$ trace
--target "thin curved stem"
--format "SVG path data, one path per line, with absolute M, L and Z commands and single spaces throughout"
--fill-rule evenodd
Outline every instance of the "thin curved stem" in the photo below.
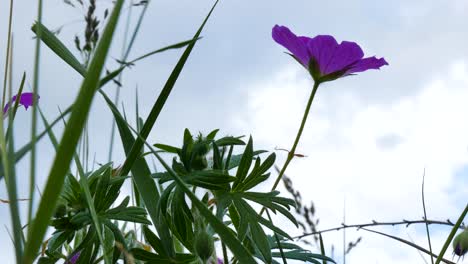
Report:
M 274 191 L 277 187 L 285 172 L 289 164 L 294 157 L 295 155 L 295 151 L 299 142 L 301 136 L 306 123 L 309 112 L 317 90 L 320 84 L 320 82 L 315 82 L 305 110 L 304 113 L 301 124 L 292 147 L 290 150 L 286 160 L 282 168 L 279 173 L 275 182 L 271 190 L 272 191 Z
M 360 229 L 365 227 L 382 226 L 389 226 L 406 225 L 407 228 L 410 225 L 416 224 L 441 225 L 454 226 L 455 224 L 449 220 L 445 221 L 429 220 L 407 220 L 392 222 L 378 222 L 373 220 L 371 223 L 348 225 L 341 224 L 341 226 L 322 230 L 303 234 L 298 236 L 293 237 L 293 239 L 301 239 L 305 237 L 328 232 L 337 231 L 348 228 L 355 228 Z M 464 225 L 461 225 L 457 228 L 464 228 Z

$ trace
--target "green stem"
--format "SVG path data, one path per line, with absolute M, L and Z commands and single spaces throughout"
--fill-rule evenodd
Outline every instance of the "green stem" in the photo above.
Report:
M 317 90 L 320 84 L 320 82 L 315 82 L 308 102 L 303 116 L 302 121 L 294 142 L 292 147 L 289 152 L 286 160 L 282 168 L 279 173 L 275 182 L 271 190 L 272 191 L 274 191 L 277 187 L 285 172 L 289 164 L 294 157 L 295 155 L 295 151 L 298 144 L 304 128 L 309 112 Z
M 31 143 L 32 145 L 30 157 L 30 173 L 29 192 L 28 219 L 28 224 L 32 221 L 34 202 L 34 193 L 36 182 L 36 161 L 37 123 L 37 117 L 38 115 L 36 106 L 38 102 L 39 87 L 40 51 L 42 30 L 39 26 L 36 32 L 37 36 L 35 48 L 34 70 L 33 79 L 33 88 L 32 86 L 33 98 L 32 116 L 31 127 Z M 42 6 L 43 8 L 42 0 L 38 0 L 38 7 L 37 20 L 39 24 L 42 22 Z
M 435 264 L 439 264 L 441 261 L 443 257 L 457 231 L 464 219 L 468 212 L 468 202 L 466 206 L 466 207 L 453 227 L 440 252 L 436 260 Z
M 228 264 L 229 258 L 228 259 L 226 244 L 225 246 L 224 242 L 221 242 L 223 255 L 223 262 L 224 264 Z
M 10 50 L 12 30 L 12 26 L 13 6 L 13 0 L 10 0 L 9 19 L 8 25 L 7 40 L 6 58 L 5 61 L 4 79 L 3 86 L 3 93 L 1 105 L 2 107 L 5 105 L 6 101 L 7 79 L 9 68 Z

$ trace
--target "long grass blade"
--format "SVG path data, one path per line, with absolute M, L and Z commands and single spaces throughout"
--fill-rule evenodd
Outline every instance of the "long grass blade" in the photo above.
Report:
M 323 241 L 322 234 L 319 234 L 320 247 L 321 253 L 324 257 L 325 255 L 325 249 Z M 324 258 L 323 260 L 323 264 L 327 264 L 327 262 Z
M 89 186 L 87 177 L 83 168 L 82 163 L 79 158 L 78 154 L 75 152 L 73 159 L 74 159 L 77 168 L 80 176 L 80 183 L 84 191 L 84 195 L 91 215 L 94 227 L 96 230 L 101 245 L 104 245 L 104 241 L 101 229 L 101 225 L 95 209 Z M 52 130 L 48 131 L 49 138 L 52 144 L 57 151 L 59 143 L 55 135 Z M 45 127 L 50 126 L 45 116 L 42 111 L 38 108 L 41 117 Z
M 118 20 L 122 6 L 124 0 L 118 0 L 111 15 L 101 38 L 89 67 L 88 73 L 85 78 L 80 89 L 78 96 L 74 104 L 74 110 L 66 127 L 48 178 L 38 210 L 29 230 L 24 256 L 23 263 L 29 264 L 33 262 L 40 246 L 50 220 L 55 208 L 56 203 L 72 158 L 89 112 L 95 92 L 99 84 L 99 80 Z
M 425 169 L 423 174 L 422 189 L 422 201 L 424 216 L 424 220 L 427 220 L 426 206 L 425 203 L 424 186 L 425 180 Z M 434 264 L 433 254 L 431 241 L 430 237 L 429 226 L 429 225 L 426 221 L 425 225 L 426 229 L 427 240 L 428 239 L 429 250 L 431 254 L 431 263 Z
M 163 244 L 166 255 L 170 256 L 174 256 L 175 254 L 172 237 L 166 224 L 165 219 L 161 217 L 158 208 L 158 203 L 160 195 L 154 180 L 150 176 L 151 172 L 146 162 L 142 156 L 135 160 L 134 166 L 131 169 L 133 179 L 138 188 L 136 194 L 141 196 L 152 221 L 157 230 Z M 127 123 L 109 97 L 101 90 L 99 91 L 106 101 L 114 116 L 120 135 L 125 152 L 128 154 L 134 144 L 135 140 L 131 132 L 127 126 Z M 140 198 L 136 197 L 137 201 Z
M 122 49 L 121 60 L 125 62 L 126 58 L 125 55 L 129 49 L 126 47 L 127 43 L 127 39 L 131 20 L 133 7 L 133 3 L 129 1 L 128 8 L 128 13 L 127 15 L 124 33 L 122 45 Z M 115 127 L 115 120 L 113 119 L 112 118 L 110 138 L 109 143 L 108 162 L 112 162 L 113 149 L 114 145 Z M 117 74 L 118 78 L 116 86 L 115 84 L 116 90 L 116 91 L 114 99 L 114 104 L 118 104 L 120 96 L 120 85 L 122 76 L 121 71 Z M 145 10 L 146 8 L 146 4 L 144 8 Z M 134 34 L 136 33 L 135 31 Z
M 63 118 L 71 112 L 72 108 L 70 105 L 60 116 L 59 116 L 47 127 L 39 134 L 37 136 L 37 141 L 38 141 L 47 134 L 49 130 L 53 127 Z M 14 162 L 17 163 L 18 162 L 31 150 L 32 146 L 32 142 L 29 142 L 22 147 L 17 151 L 15 153 L 14 158 Z M 4 176 L 4 171 L 3 166 L 4 165 L 0 164 L 0 181 Z
M 453 227 L 442 248 L 436 260 L 435 264 L 439 264 L 443 259 L 442 258 L 448 248 L 458 229 L 461 225 L 464 219 L 468 213 L 468 203 L 467 203 L 464 210 L 461 214 L 457 221 Z
M 45 26 L 39 23 L 35 23 L 32 27 L 32 31 L 36 33 L 39 29 L 43 33 L 40 37 L 43 42 L 57 55 L 66 63 L 74 69 L 81 75 L 84 77 L 86 76 L 86 69 L 63 43 Z M 128 62 L 123 63 L 124 65 L 113 71 L 109 73 L 104 77 L 100 81 L 99 87 L 101 87 L 116 77 L 127 67 L 141 60 L 153 55 L 169 50 L 182 48 L 200 39 L 200 38 L 183 41 L 175 44 L 174 44 L 149 52 L 134 59 Z
M 31 140 L 32 146 L 30 156 L 30 170 L 29 193 L 28 216 L 27 215 L 28 223 L 31 222 L 33 212 L 34 200 L 34 193 L 36 182 L 36 161 L 37 123 L 37 107 L 33 107 L 32 110 L 31 133 Z M 33 100 L 37 103 L 39 91 L 39 86 L 40 52 L 41 42 L 40 37 L 43 31 L 39 30 L 36 33 L 38 37 L 36 40 L 35 51 L 34 65 L 33 84 L 32 90 L 34 95 Z M 42 0 L 38 0 L 38 9 L 37 20 L 40 24 L 42 20 L 42 9 L 43 7 Z
M 4 74 L 3 87 L 2 106 L 5 105 L 7 86 L 6 88 L 7 84 L 8 77 L 7 79 L 9 68 L 10 49 L 11 47 L 11 35 L 13 11 L 13 0 L 10 0 L 9 17 L 8 27 L 7 36 L 7 43 L 6 54 L 5 65 Z
M 41 40 L 53 51 L 62 59 L 74 69 L 79 73 L 84 76 L 86 75 L 86 68 L 78 61 L 67 47 L 52 33 L 49 29 L 39 22 L 37 22 L 32 26 L 31 30 L 35 33 L 37 38 Z M 41 32 L 41 35 L 39 36 L 38 32 Z
M 160 94 L 152 108 L 151 111 L 146 120 L 141 131 L 142 139 L 138 138 L 137 139 L 130 152 L 127 156 L 127 158 L 122 168 L 122 176 L 129 172 L 134 162 L 137 158 L 142 148 L 144 143 L 144 139 L 146 140 L 156 121 L 180 74 L 196 42 L 192 42 L 192 43 L 188 45 L 169 77 Z M 218 2 L 216 1 L 203 22 L 193 38 L 195 40 L 199 38 L 200 34 Z
M 8 194 L 8 198 L 10 201 L 9 209 L 13 228 L 13 238 L 15 250 L 16 260 L 20 261 L 23 251 L 23 247 L 21 237 L 22 232 L 18 206 L 16 181 L 15 168 L 13 160 L 13 153 L 14 145 L 12 132 L 9 134 L 7 139 L 5 139 L 3 123 L 3 111 L 0 109 L 0 151 L 5 174 L 5 181 Z M 9 24 L 7 34 L 7 45 L 5 65 L 4 81 L 2 106 L 4 105 L 6 92 L 7 92 L 7 86 L 8 74 L 12 72 L 11 65 L 12 67 L 11 58 L 12 54 L 11 47 L 12 41 L 11 36 L 12 34 L 11 30 L 12 26 L 13 8 L 13 1 L 10 1 L 9 20 Z M 13 129 L 12 111 L 9 111 L 9 129 Z M 10 87 L 9 96 L 11 96 L 11 82 L 9 86 Z M 7 140 L 9 141 L 7 145 Z
M 387 234 L 377 231 L 365 228 L 360 228 L 366 231 L 382 235 L 393 239 L 408 245 L 421 251 L 429 255 L 436 257 L 438 257 L 437 255 L 433 254 L 431 254 L 431 252 L 420 246 L 411 242 L 398 237 Z M 441 257 L 440 259 L 444 262 L 448 264 L 455 264 L 455 263 L 449 260 L 444 259 Z

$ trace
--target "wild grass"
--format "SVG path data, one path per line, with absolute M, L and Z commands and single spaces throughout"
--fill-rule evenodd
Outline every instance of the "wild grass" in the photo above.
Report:
M 13 42 L 12 38 L 13 4 L 10 0 L 9 11 L 2 103 L 12 106 L 5 112 L 1 111 L 0 138 L 0 183 L 6 185 L 9 200 L 2 200 L 10 207 L 12 241 L 17 263 L 182 263 L 286 263 L 291 260 L 316 263 L 337 263 L 324 248 L 323 233 L 351 228 L 358 228 L 396 240 L 431 256 L 431 263 L 454 263 L 443 257 L 457 231 L 465 229 L 463 222 L 468 210 L 468 204 L 456 222 L 427 220 L 424 198 L 424 182 L 422 186 L 422 201 L 425 215 L 423 220 L 406 220 L 394 222 L 376 222 L 342 226 L 325 230 L 318 230 L 318 220 L 313 203 L 310 207 L 304 205 L 300 194 L 286 175 L 287 166 L 297 155 L 295 150 L 299 143 L 319 82 L 315 83 L 302 120 L 285 163 L 278 173 L 270 192 L 253 191 L 269 178 L 277 156 L 255 148 L 253 139 L 240 136 L 221 136 L 217 128 L 206 135 L 197 134 L 185 129 L 181 146 L 147 142 L 150 132 L 159 129 L 157 122 L 187 62 L 199 43 L 204 28 L 218 5 L 216 1 L 190 39 L 151 51 L 133 59 L 129 57 L 151 1 L 125 4 L 123 0 L 116 0 L 110 12 L 106 10 L 101 18 L 96 12 L 99 2 L 92 0 L 65 0 L 66 4 L 86 10 L 84 35 L 74 37 L 75 48 L 82 58 L 75 58 L 73 48 L 66 46 L 55 33 L 42 23 L 42 1 L 38 1 L 37 20 L 32 26 L 36 40 L 33 74 L 24 73 L 19 87 L 15 89 L 12 83 Z M 40 80 L 41 49 L 49 49 L 62 60 L 64 66 L 74 69 L 83 78 L 75 101 L 50 123 L 39 107 L 38 97 L 33 96 L 30 141 L 21 148 L 15 147 L 15 114 L 20 104 L 26 78 L 32 77 L 32 93 L 37 96 L 42 92 Z M 119 92 L 124 72 L 140 61 L 172 49 L 184 50 L 157 96 L 146 118 L 141 117 L 136 102 L 136 125 L 131 125 L 119 107 L 120 99 L 118 91 L 112 101 L 103 88 L 114 83 Z M 104 99 L 113 116 L 109 143 L 108 148 L 108 163 L 90 170 L 88 165 L 89 135 L 86 126 L 92 103 L 97 94 Z M 410 225 L 425 224 L 429 249 L 398 237 L 366 228 L 387 225 Z M 38 144 L 46 134 L 55 149 L 54 159 L 45 184 L 39 195 L 36 190 L 37 166 Z M 18 162 L 28 154 L 30 158 L 29 193 L 26 217 L 21 218 L 16 173 Z M 434 252 L 428 225 L 449 225 L 453 228 L 440 252 Z M 123 46 L 117 69 L 104 71 L 109 62 L 109 50 L 118 32 L 123 32 Z M 281 214 L 287 218 L 293 228 L 300 228 L 304 234 L 298 237 L 291 237 L 289 232 L 274 224 L 270 212 Z M 125 153 L 125 160 L 121 167 L 113 163 L 115 127 Z M 275 189 L 281 181 L 293 199 L 287 198 Z M 344 247 L 343 262 L 346 254 L 360 243 L 360 238 Z M 131 183 L 133 200 L 121 190 L 125 182 Z M 150 159 L 157 160 L 164 170 L 160 171 L 151 168 L 148 163 Z M 59 138 L 53 130 L 57 123 L 65 123 L 63 132 Z M 129 21 L 137 11 L 137 24 L 131 29 Z M 38 133 L 38 117 L 46 129 Z M 173 157 L 172 162 L 162 157 L 163 152 Z M 316 253 L 305 247 L 304 243 L 309 246 L 315 245 Z M 125 22 L 121 23 L 124 11 L 127 15 Z M 73 163 L 78 172 L 72 172 Z M 308 241 L 305 237 L 313 237 L 313 241 Z M 125 30 L 118 30 L 124 24 Z M 14 94 L 17 100 L 11 101 Z

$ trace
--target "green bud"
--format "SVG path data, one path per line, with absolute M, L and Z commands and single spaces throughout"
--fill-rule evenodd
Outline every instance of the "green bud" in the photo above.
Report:
M 465 229 L 464 231 L 457 235 L 453 241 L 453 246 L 454 254 L 460 256 L 461 256 L 465 255 L 468 251 L 468 229 Z
M 195 253 L 201 260 L 205 262 L 213 255 L 214 251 L 214 243 L 213 236 L 208 234 L 205 230 L 200 232 L 195 233 L 194 245 L 194 249 Z
M 57 218 L 61 217 L 65 215 L 67 211 L 67 209 L 65 205 L 61 203 L 57 205 L 54 213 L 54 217 Z
M 191 163 L 192 168 L 195 170 L 202 170 L 206 168 L 207 168 L 208 164 L 205 155 L 195 155 Z

